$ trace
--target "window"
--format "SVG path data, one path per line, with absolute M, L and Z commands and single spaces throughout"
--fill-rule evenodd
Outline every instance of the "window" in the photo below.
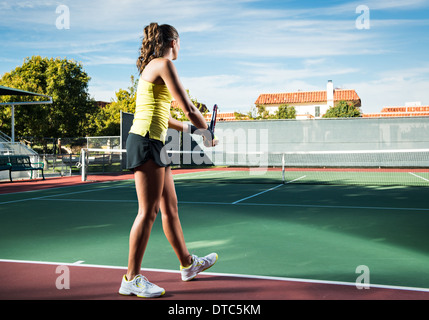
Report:
M 320 106 L 316 106 L 315 109 L 315 117 L 320 117 Z

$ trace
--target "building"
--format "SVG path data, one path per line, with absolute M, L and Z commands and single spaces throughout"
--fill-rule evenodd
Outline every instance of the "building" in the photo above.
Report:
M 236 117 L 234 112 L 226 112 L 222 113 L 220 111 L 217 115 L 217 121 L 237 121 L 238 119 Z M 211 120 L 212 114 L 213 113 L 206 113 L 204 117 L 207 122 Z
M 416 117 L 429 116 L 429 106 L 421 106 L 421 102 L 407 102 L 405 106 L 391 107 L 384 107 L 380 113 L 373 113 L 363 114 L 362 117 L 367 118 L 393 117 Z
M 107 107 L 107 106 L 112 103 L 110 102 L 101 101 L 97 101 L 95 102 L 98 107 L 103 109 Z
M 304 119 L 321 118 L 329 108 L 335 106 L 340 101 L 345 101 L 353 104 L 358 107 L 361 107 L 361 100 L 355 90 L 334 89 L 333 83 L 330 79 L 327 84 L 327 91 L 302 91 L 286 93 L 261 94 L 255 102 L 255 104 L 265 106 L 266 110 L 273 115 L 280 105 L 286 105 L 295 107 L 296 111 L 296 119 Z

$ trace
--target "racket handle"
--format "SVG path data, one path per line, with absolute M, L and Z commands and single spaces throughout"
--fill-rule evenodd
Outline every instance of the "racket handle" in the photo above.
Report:
M 188 133 L 193 134 L 194 134 L 202 136 L 207 136 L 211 135 L 212 139 L 214 135 L 214 134 L 212 129 L 209 126 L 208 129 L 199 129 L 193 125 L 191 124 L 189 124 L 188 127 Z
M 190 134 L 195 134 L 195 133 L 198 129 L 198 128 L 191 124 L 188 125 L 188 130 Z

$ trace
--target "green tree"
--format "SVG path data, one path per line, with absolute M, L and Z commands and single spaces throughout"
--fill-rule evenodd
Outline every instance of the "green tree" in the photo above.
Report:
M 90 98 L 88 91 L 88 85 L 90 78 L 83 68 L 82 64 L 71 60 L 56 58 L 43 58 L 38 55 L 25 59 L 23 64 L 0 78 L 0 85 L 47 95 L 53 97 L 53 104 L 49 105 L 19 106 L 15 108 L 15 128 L 17 136 L 60 137 L 70 137 L 83 136 L 88 135 L 89 121 L 98 110 L 94 100 Z M 10 107 L 0 109 L 0 123 L 2 128 L 10 129 Z M 2 102 L 19 101 L 35 101 L 34 97 L 6 97 L 1 98 Z
M 249 119 L 255 120 L 268 119 L 269 117 L 269 113 L 264 105 L 257 105 L 253 107 L 252 107 L 248 114 Z
M 173 103 L 170 111 L 173 118 L 182 121 L 189 121 L 189 120 L 186 116 L 181 107 L 176 104 Z M 204 116 L 208 111 L 204 104 L 200 103 L 196 98 L 191 97 L 189 90 L 186 90 L 187 94 L 191 101 L 200 111 L 203 115 Z
M 336 106 L 332 107 L 329 108 L 325 115 L 323 115 L 323 118 L 345 118 L 356 117 L 360 117 L 361 115 L 360 109 L 353 104 L 354 103 L 349 103 L 345 101 L 340 101 Z
M 97 136 L 116 136 L 120 134 L 120 111 L 131 113 L 135 113 L 136 99 L 136 95 L 138 83 L 138 80 L 131 76 L 131 86 L 126 89 L 120 89 L 115 93 L 115 97 L 109 105 L 99 111 L 99 113 L 95 115 L 93 122 Z
M 251 108 L 251 109 L 247 115 L 249 119 L 255 120 L 278 119 L 295 119 L 296 117 L 296 111 L 294 107 L 283 104 L 285 105 L 280 105 L 274 114 L 270 114 L 270 113 L 266 108 L 266 106 L 262 105 L 256 105 L 256 106 Z
M 234 116 L 236 120 L 248 120 L 249 118 L 249 114 L 246 114 L 238 112 L 234 112 Z
M 289 106 L 285 104 L 281 105 L 280 105 L 274 116 L 275 119 L 295 119 L 296 117 L 296 111 L 294 107 L 293 106 Z

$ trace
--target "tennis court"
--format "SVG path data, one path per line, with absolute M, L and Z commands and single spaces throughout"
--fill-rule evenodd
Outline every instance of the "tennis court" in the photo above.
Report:
M 165 287 L 166 295 L 160 299 L 187 300 L 248 300 L 321 299 L 429 299 L 429 237 L 427 231 L 429 224 L 429 171 L 388 173 L 391 182 L 393 177 L 399 182 L 357 184 L 347 183 L 354 172 L 336 171 L 335 183 L 308 183 L 320 178 L 315 171 L 285 171 L 286 182 L 272 178 L 256 181 L 254 172 L 246 180 L 246 174 L 239 170 L 214 168 L 205 170 L 174 170 L 182 225 L 190 252 L 201 256 L 213 252 L 219 253 L 219 260 L 215 266 L 192 282 L 184 283 L 180 280 L 178 260 L 163 233 L 160 218 L 155 223 L 143 262 L 143 273 L 153 282 Z M 127 265 L 129 231 L 137 210 L 137 203 L 132 175 L 106 177 L 88 176 L 88 182 L 81 182 L 75 177 L 61 179 L 70 183 L 58 187 L 49 180 L 25 183 L 30 188 L 24 192 L 6 188 L 9 184 L 0 185 L 3 190 L 0 196 L 0 258 L 1 278 L 0 299 L 138 299 L 118 295 L 117 290 Z M 70 270 L 70 290 L 56 289 L 57 266 L 66 265 Z M 360 266 L 367 267 L 370 289 L 357 289 Z M 359 171 L 359 179 L 372 181 L 375 170 Z

